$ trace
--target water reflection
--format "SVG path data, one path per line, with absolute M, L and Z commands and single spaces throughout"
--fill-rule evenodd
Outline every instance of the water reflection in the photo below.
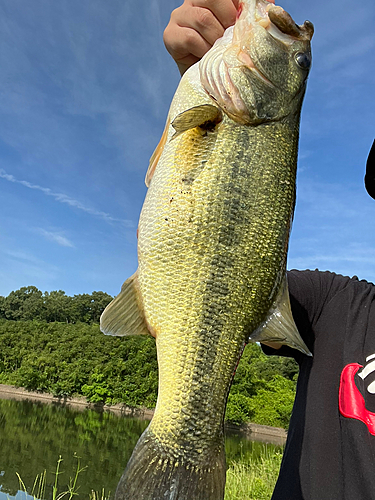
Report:
M 30 494 L 36 476 L 46 470 L 47 474 L 46 498 L 51 500 L 56 467 L 60 455 L 63 459 L 60 468 L 61 474 L 59 478 L 60 491 L 66 489 L 70 477 L 74 477 L 77 465 L 76 456 L 80 457 L 80 464 L 87 467 L 80 475 L 78 482 L 80 486 L 79 495 L 87 498 L 92 490 L 100 492 L 104 488 L 106 493 L 114 492 L 118 481 L 140 435 L 148 425 L 147 421 L 117 415 L 109 412 L 98 412 L 91 410 L 82 411 L 58 405 L 8 400 L 0 400 L 0 500 L 7 500 L 7 496 L 17 496 L 17 500 L 26 500 L 26 494 L 17 492 L 20 488 L 16 473 L 18 471 Z M 238 435 L 229 435 L 226 440 L 227 462 L 249 454 L 258 456 L 265 444 L 250 441 Z M 274 449 L 275 445 L 266 445 Z

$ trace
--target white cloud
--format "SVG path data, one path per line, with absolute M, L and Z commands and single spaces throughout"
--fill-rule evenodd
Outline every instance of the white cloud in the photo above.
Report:
M 0 177 L 10 182 L 19 184 L 30 189 L 36 190 L 40 191 L 46 195 L 53 197 L 57 202 L 64 203 L 70 206 L 83 211 L 91 215 L 99 217 L 108 222 L 118 222 L 123 224 L 127 227 L 134 227 L 134 223 L 130 220 L 122 219 L 115 218 L 107 213 L 88 207 L 84 205 L 79 201 L 72 198 L 65 194 L 61 193 L 54 192 L 49 188 L 34 184 L 24 180 L 20 180 L 16 179 L 13 175 L 9 174 L 2 169 L 0 169 Z
M 52 231 L 48 231 L 42 228 L 37 228 L 37 231 L 43 236 L 47 239 L 56 243 L 61 246 L 67 247 L 74 248 L 74 244 L 63 235 L 61 233 Z
M 20 262 L 31 263 L 35 265 L 42 265 L 46 264 L 40 259 L 36 258 L 33 254 L 25 252 L 21 250 L 1 249 L 1 252 L 7 256 L 9 258 L 15 261 Z

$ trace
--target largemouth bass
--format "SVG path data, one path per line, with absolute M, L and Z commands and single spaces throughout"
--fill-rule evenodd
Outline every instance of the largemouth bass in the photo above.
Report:
M 121 292 L 107 308 L 100 319 L 103 333 L 122 336 L 150 332 L 156 339 L 159 373 L 159 392 L 154 417 L 138 442 L 117 488 L 116 500 L 222 500 L 224 495 L 226 465 L 224 451 L 223 422 L 227 397 L 234 372 L 246 341 L 272 341 L 287 344 L 309 354 L 294 324 L 291 313 L 286 278 L 286 262 L 288 242 L 295 201 L 295 184 L 300 112 L 311 61 L 310 43 L 314 27 L 307 21 L 299 27 L 284 10 L 264 0 L 243 0 L 237 21 L 200 61 L 185 73 L 173 99 L 162 138 L 151 160 L 146 180 L 149 187 L 140 218 L 138 247 L 139 265 L 137 272 L 124 283 Z

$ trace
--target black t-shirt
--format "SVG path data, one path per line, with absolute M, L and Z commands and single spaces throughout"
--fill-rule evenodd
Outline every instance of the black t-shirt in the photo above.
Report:
M 368 282 L 320 271 L 289 271 L 288 280 L 293 316 L 302 337 L 314 356 L 306 356 L 299 352 L 284 346 L 278 352 L 264 346 L 265 353 L 295 357 L 300 369 L 295 402 L 289 428 L 288 437 L 279 477 L 271 500 L 375 500 L 375 286 Z

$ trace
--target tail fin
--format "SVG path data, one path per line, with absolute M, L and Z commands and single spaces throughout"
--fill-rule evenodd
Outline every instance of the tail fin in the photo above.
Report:
M 212 463 L 201 466 L 192 463 L 175 453 L 167 453 L 150 430 L 146 429 L 136 446 L 125 470 L 118 484 L 114 500 L 223 500 L 224 496 L 226 468 L 224 450 L 212 460 Z

